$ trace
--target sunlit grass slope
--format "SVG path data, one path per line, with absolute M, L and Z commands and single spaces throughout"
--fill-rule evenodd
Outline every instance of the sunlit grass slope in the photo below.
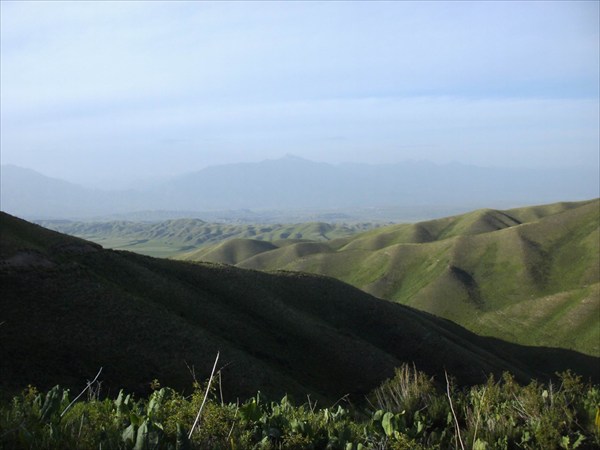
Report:
M 241 267 L 265 270 L 281 269 L 322 274 L 340 279 L 376 296 L 412 306 L 452 320 L 476 332 L 530 345 L 547 345 L 574 349 L 596 356 L 600 355 L 599 240 L 600 200 L 555 204 L 503 211 L 479 210 L 463 215 L 413 224 L 395 225 L 320 244 L 318 251 L 304 251 L 305 242 L 257 253 L 246 259 L 233 261 Z M 202 259 L 211 261 L 211 253 L 207 252 Z
M 546 379 L 556 372 L 570 368 L 587 377 L 597 377 L 598 359 L 567 350 L 532 348 L 481 337 L 447 321 L 409 307 L 380 300 L 332 278 L 291 272 L 272 274 L 213 264 L 196 264 L 149 257 L 128 252 L 105 250 L 97 245 L 48 230 L 3 213 L 0 217 L 0 357 L 2 371 L 0 390 L 16 391 L 31 383 L 45 389 L 56 383 L 77 388 L 103 366 L 104 389 L 128 388 L 142 393 L 153 379 L 184 390 L 193 382 L 188 366 L 194 370 L 198 379 L 206 379 L 217 351 L 221 351 L 224 395 L 231 399 L 250 395 L 259 390 L 273 395 L 310 393 L 320 398 L 335 399 L 348 393 L 359 398 L 386 378 L 403 362 L 414 362 L 419 369 L 442 378 L 446 369 L 463 384 L 485 381 L 486 374 L 508 370 L 523 380 L 535 377 Z

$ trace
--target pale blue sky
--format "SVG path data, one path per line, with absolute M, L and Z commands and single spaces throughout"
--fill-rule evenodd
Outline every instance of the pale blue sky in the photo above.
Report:
M 1 1 L 1 161 L 35 169 L 50 175 L 76 181 L 162 176 L 195 170 L 209 165 L 276 158 L 289 153 L 317 161 L 378 163 L 420 159 L 443 163 L 453 161 L 488 166 L 598 166 L 599 136 L 599 2 L 593 2 L 238 2 L 15 2 Z

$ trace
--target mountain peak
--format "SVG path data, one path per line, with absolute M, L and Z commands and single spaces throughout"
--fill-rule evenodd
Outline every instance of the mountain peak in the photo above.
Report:
M 310 161 L 306 159 L 290 153 L 286 153 L 281 159 L 280 157 L 280 160 L 289 161 L 301 161 L 308 162 Z

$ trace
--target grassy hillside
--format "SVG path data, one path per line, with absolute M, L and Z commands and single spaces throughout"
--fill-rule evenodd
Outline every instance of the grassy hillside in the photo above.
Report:
M 529 348 L 477 336 L 447 321 L 404 306 L 380 300 L 331 278 L 297 273 L 271 274 L 212 264 L 192 264 L 103 249 L 97 245 L 54 232 L 2 213 L 0 217 L 0 281 L 3 289 L 0 299 L 0 359 L 2 363 L 1 389 L 14 392 L 29 383 L 45 388 L 57 383 L 78 387 L 103 365 L 104 389 L 123 387 L 143 393 L 152 379 L 182 389 L 190 386 L 192 379 L 187 366 L 192 367 L 200 380 L 208 376 L 215 353 L 221 351 L 224 394 L 229 398 L 250 395 L 257 390 L 273 394 L 310 392 L 319 397 L 333 399 L 350 392 L 359 398 L 386 378 L 403 362 L 414 362 L 419 369 L 441 378 L 445 368 L 464 384 L 484 381 L 486 374 L 509 370 L 522 380 L 537 376 L 545 379 L 555 372 L 571 368 L 583 375 L 597 379 L 598 359 L 565 350 Z
M 278 224 L 268 224 L 262 225 L 250 224 L 208 223 L 198 219 L 177 219 L 158 222 L 111 221 L 107 222 L 77 222 L 61 220 L 37 221 L 40 225 L 63 233 L 83 238 L 97 243 L 106 248 L 125 250 L 156 257 L 168 257 L 198 250 L 194 260 L 204 255 L 203 247 L 215 245 L 224 241 L 234 239 L 250 239 L 264 242 L 295 240 L 326 241 L 355 234 L 379 226 L 374 223 L 330 224 L 319 222 L 286 225 Z M 213 258 L 221 262 L 230 262 L 226 259 Z M 254 246 L 254 243 L 240 245 Z M 242 257 L 247 252 L 241 252 Z
M 264 270 L 282 269 L 322 274 L 340 279 L 376 296 L 411 306 L 450 319 L 478 333 L 530 345 L 556 346 L 578 350 L 596 356 L 600 355 L 600 287 L 599 242 L 600 200 L 583 202 L 563 203 L 503 211 L 480 210 L 467 214 L 413 224 L 402 224 L 373 230 L 353 236 L 318 244 L 299 243 L 249 254 L 237 253 L 232 247 L 249 244 L 242 241 L 229 243 L 228 254 L 241 256 L 230 261 L 242 267 Z M 204 251 L 200 258 L 209 262 L 218 249 Z M 184 259 L 196 258 L 192 254 L 180 257 Z

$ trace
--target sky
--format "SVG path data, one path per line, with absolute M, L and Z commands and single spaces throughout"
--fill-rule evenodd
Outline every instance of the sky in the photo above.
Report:
M 600 139 L 599 1 L 507 2 L 158 2 L 107 2 L 1 1 L 1 73 L 0 162 L 31 168 L 44 174 L 86 184 L 170 176 L 214 165 L 279 158 L 287 154 L 324 162 L 394 163 L 409 160 L 425 160 L 443 164 L 451 162 L 497 167 L 598 167 Z

